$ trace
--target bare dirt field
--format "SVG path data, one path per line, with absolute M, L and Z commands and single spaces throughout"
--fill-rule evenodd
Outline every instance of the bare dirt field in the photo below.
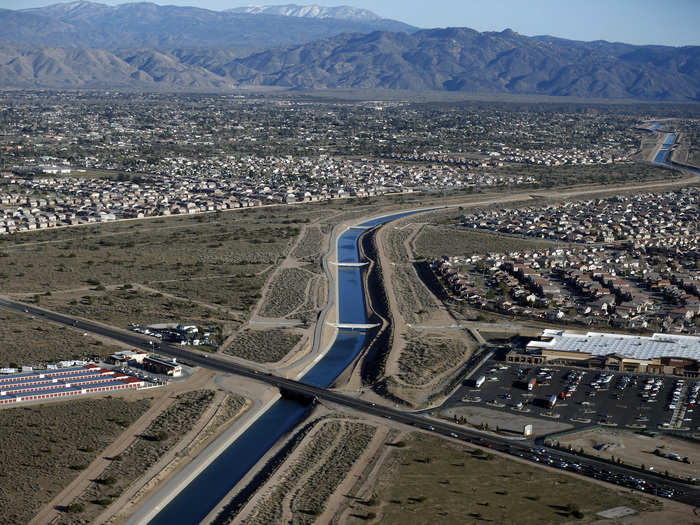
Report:
M 598 428 L 564 436 L 559 441 L 562 446 L 570 445 L 576 450 L 583 448 L 585 453 L 600 456 L 608 459 L 611 455 L 621 459 L 627 464 L 638 466 L 652 467 L 657 471 L 670 473 L 685 476 L 699 477 L 700 449 L 700 443 L 685 440 L 662 434 L 653 437 L 637 434 L 631 431 L 605 428 Z M 657 450 L 662 454 L 676 453 L 683 458 L 687 456 L 689 463 L 674 460 L 653 453 Z
M 367 497 L 356 498 L 354 493 L 348 494 L 349 507 L 336 517 L 338 523 L 358 524 L 363 523 L 402 524 L 411 523 L 459 524 L 489 522 L 502 524 L 541 525 L 574 522 L 589 522 L 597 512 L 619 506 L 634 508 L 636 513 L 659 509 L 661 504 L 650 498 L 504 458 L 446 440 L 420 434 L 411 434 L 409 438 L 393 443 L 393 450 L 378 470 L 377 482 Z M 686 507 L 686 516 L 692 516 L 692 508 Z
M 522 434 L 523 427 L 528 424 L 532 424 L 534 435 L 538 436 L 567 430 L 574 427 L 571 425 L 557 422 L 553 420 L 545 420 L 541 418 L 528 418 L 526 414 L 519 414 L 518 412 L 497 410 L 474 406 L 461 406 L 445 409 L 440 411 L 440 416 L 451 420 L 456 416 L 457 418 L 462 417 L 466 418 L 468 424 L 476 426 L 487 424 L 490 429 L 505 431 L 511 434 Z

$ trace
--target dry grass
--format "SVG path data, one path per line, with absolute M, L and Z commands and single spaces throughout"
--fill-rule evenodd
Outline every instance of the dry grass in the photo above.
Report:
M 3 259 L 6 277 L 2 283 L 8 292 L 51 291 L 89 286 L 93 283 L 111 284 L 138 283 L 229 275 L 233 265 L 250 267 L 251 272 L 259 271 L 262 265 L 275 264 L 285 253 L 291 240 L 297 235 L 298 228 L 266 216 L 253 212 L 219 214 L 193 217 L 177 217 L 52 231 L 49 240 L 43 240 L 47 232 L 4 237 L 0 243 L 0 251 L 6 255 Z
M 279 329 L 257 330 L 250 329 L 241 332 L 227 349 L 226 353 L 252 361 L 260 363 L 277 362 L 286 356 L 303 337 L 293 329 Z
M 618 492 L 607 487 L 491 455 L 473 454 L 462 445 L 425 435 L 413 434 L 404 448 L 396 448 L 381 468 L 376 488 L 374 505 L 354 503 L 349 523 L 364 523 L 371 512 L 379 515 L 376 522 L 390 525 L 412 523 L 458 523 L 463 524 L 489 522 L 498 524 L 545 525 L 577 521 L 566 507 L 576 503 L 586 518 L 599 511 L 618 506 L 626 506 L 639 510 L 647 509 L 652 503 L 641 496 Z
M 108 294 L 96 304 L 82 308 L 79 302 L 82 297 L 115 285 L 144 284 L 161 292 L 172 294 L 237 312 L 237 319 L 244 318 L 258 299 L 267 273 L 288 253 L 289 247 L 300 231 L 300 225 L 315 219 L 325 211 L 318 206 L 298 206 L 276 211 L 257 209 L 204 215 L 171 217 L 17 234 L 0 238 L 0 255 L 2 261 L 0 284 L 5 292 L 37 295 L 52 292 L 52 297 L 39 296 L 42 303 L 58 307 L 64 298 L 64 307 L 70 311 L 124 326 L 128 322 L 159 322 L 192 317 L 183 314 L 190 306 L 171 304 L 157 297 L 139 296 L 135 302 L 126 295 Z M 199 318 L 221 318 L 217 311 L 193 312 Z M 77 298 L 78 304 L 69 304 Z
M 307 297 L 307 288 L 310 281 L 315 275 L 301 268 L 283 268 L 277 274 L 268 287 L 265 297 L 265 301 L 260 311 L 261 315 L 269 317 L 286 317 L 294 312 L 305 304 Z
M 401 265 L 397 264 L 393 269 L 391 281 L 399 312 L 406 322 L 416 324 L 424 321 L 433 315 L 439 307 L 434 297 L 421 281 L 412 265 L 405 264 Z
M 97 480 L 78 498 L 73 503 L 83 505 L 84 511 L 76 513 L 64 513 L 61 519 L 62 523 L 87 523 L 97 515 L 150 467 L 154 464 L 191 429 L 212 401 L 215 393 L 210 390 L 202 390 L 179 394 L 174 404 L 156 418 L 140 438 L 135 441 L 118 457 L 114 459 Z
M 239 414 L 246 402 L 246 398 L 237 394 L 229 392 L 226 397 L 221 407 L 218 411 L 212 426 L 215 429 L 229 422 L 233 418 Z
M 393 263 L 390 281 L 384 284 L 391 286 L 397 302 L 398 312 L 407 323 L 420 323 L 429 318 L 438 308 L 438 304 L 433 296 L 422 283 L 410 261 L 410 256 L 405 245 L 406 240 L 410 237 L 412 231 L 410 228 L 396 229 L 388 225 L 383 234 L 385 256 Z M 402 222 L 409 220 L 405 218 Z
M 539 184 L 535 187 L 546 189 L 558 186 L 589 183 L 605 185 L 651 181 L 656 180 L 667 180 L 671 177 L 677 177 L 679 173 L 644 162 L 625 162 L 610 164 L 546 166 L 517 164 L 504 167 L 498 170 L 499 175 L 507 176 L 517 174 L 534 177 Z
M 329 497 L 344 478 L 370 442 L 375 432 L 376 428 L 360 423 L 334 420 L 320 421 L 318 430 L 304 441 L 299 455 L 288 467 L 271 489 L 257 504 L 252 511 L 247 522 L 252 523 L 280 523 L 285 509 L 284 500 L 287 495 L 292 494 L 291 499 L 287 504 L 294 524 L 312 524 L 318 515 L 322 512 Z
M 350 470 L 369 444 L 377 428 L 365 424 L 346 421 L 342 423 L 342 427 L 336 431 L 336 438 L 333 449 L 328 452 L 324 461 L 317 466 L 313 473 L 299 489 L 293 498 L 291 504 L 294 524 L 312 524 L 315 520 L 315 516 L 320 515 L 324 508 L 328 499 Z
M 326 277 L 315 273 L 310 280 L 309 292 L 306 297 L 304 303 L 288 317 L 301 321 L 303 325 L 307 326 L 311 323 L 316 320 L 319 312 L 324 308 L 327 303 L 327 293 L 328 285 Z
M 409 228 L 397 229 L 388 224 L 385 236 L 385 244 L 384 246 L 386 255 L 394 262 L 398 264 L 408 262 L 410 257 L 404 244 L 413 231 Z M 402 223 L 410 219 L 404 219 L 399 223 Z
M 441 374 L 459 365 L 470 357 L 475 347 L 462 335 L 451 336 L 438 332 L 419 332 L 415 330 L 408 330 L 405 335 L 406 343 L 398 359 L 399 371 L 399 378 L 407 384 L 418 386 L 426 384 Z
M 423 228 L 414 241 L 416 257 L 432 258 L 446 256 L 470 255 L 476 253 L 505 252 L 516 250 L 533 250 L 556 247 L 556 243 L 552 242 L 499 235 L 480 232 L 452 226 L 434 226 L 430 225 Z
M 71 402 L 6 409 L 0 410 L 0 463 L 2 467 L 0 471 L 0 524 L 11 524 L 26 523 L 41 507 L 49 501 L 97 457 L 98 453 L 106 447 L 132 423 L 146 411 L 149 405 L 147 399 L 129 403 L 121 398 L 107 398 L 75 400 Z
M 683 143 L 687 143 L 688 153 L 687 163 L 696 166 L 700 166 L 700 126 L 696 123 L 694 123 L 685 130 L 686 131 Z
M 187 278 L 181 280 L 156 283 L 149 284 L 151 287 L 176 296 L 196 300 L 208 304 L 222 307 L 220 311 L 235 310 L 242 313 L 246 316 L 260 297 L 260 291 L 264 284 L 268 275 L 269 269 L 261 269 L 256 272 L 246 271 L 244 267 L 235 267 L 228 267 L 233 272 L 225 277 Z
M 316 226 L 307 227 L 305 234 L 300 240 L 292 255 L 298 259 L 316 263 L 323 250 L 323 236 L 320 228 Z
M 213 320 L 238 324 L 239 316 L 231 312 L 213 310 L 187 300 L 164 296 L 158 292 L 149 292 L 135 289 L 125 290 L 95 291 L 91 290 L 77 294 L 55 294 L 42 300 L 41 304 L 65 313 L 105 322 L 113 325 L 125 327 L 130 323 L 143 324 L 150 324 L 168 322 L 192 322 L 206 325 L 213 324 Z
M 0 367 L 17 365 L 36 366 L 63 360 L 81 359 L 86 360 L 97 360 L 116 351 L 118 347 L 102 343 L 102 341 L 89 336 L 83 336 L 80 331 L 51 323 L 38 319 L 34 319 L 7 311 L 0 311 Z

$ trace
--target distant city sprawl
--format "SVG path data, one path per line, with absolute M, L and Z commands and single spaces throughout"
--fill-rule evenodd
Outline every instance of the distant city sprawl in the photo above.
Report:
M 94 93 L 25 93 L 5 94 L 0 116 L 3 125 L 0 188 L 0 233 L 153 216 L 196 213 L 270 204 L 307 202 L 350 197 L 370 197 L 390 193 L 460 190 L 473 193 L 483 188 L 532 187 L 560 183 L 657 177 L 664 170 L 632 162 L 639 143 L 638 118 L 630 115 L 587 113 L 561 110 L 505 109 L 499 105 L 461 106 L 423 105 L 405 102 L 310 102 L 301 98 L 227 96 Z

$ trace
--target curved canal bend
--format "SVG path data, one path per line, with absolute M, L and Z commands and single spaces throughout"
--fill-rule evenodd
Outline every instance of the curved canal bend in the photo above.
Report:
M 153 525 L 169 525 L 175 523 L 200 523 L 280 438 L 294 428 L 311 408 L 295 400 L 281 398 L 269 407 L 254 423 L 166 505 L 149 523 Z M 328 352 L 299 381 L 321 387 L 328 387 L 358 355 L 367 342 L 367 331 L 341 329 Z M 338 294 L 338 321 L 342 324 L 364 324 L 368 322 L 362 268 L 337 266 Z M 365 230 L 350 228 L 338 238 L 337 245 L 338 262 L 360 262 L 359 239 Z M 372 227 L 427 210 L 419 210 L 390 215 L 373 219 L 358 225 L 362 227 Z
M 672 132 L 665 132 L 666 135 L 662 144 L 654 157 L 653 163 L 659 165 L 683 170 L 691 172 L 695 174 L 700 174 L 700 169 L 691 166 L 679 164 L 668 160 L 672 146 L 676 143 L 677 134 Z M 660 133 L 665 133 L 662 131 L 658 131 L 662 124 L 653 121 L 649 131 Z

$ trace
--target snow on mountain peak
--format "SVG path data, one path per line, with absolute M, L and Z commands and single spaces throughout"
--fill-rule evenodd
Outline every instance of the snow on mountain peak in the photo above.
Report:
M 349 6 L 327 7 L 316 5 L 306 5 L 286 4 L 288 5 L 266 6 L 250 6 L 231 9 L 230 12 L 253 14 L 261 14 L 307 18 L 317 18 L 321 19 L 328 18 L 348 20 L 363 22 L 377 21 L 382 18 L 369 10 L 354 8 Z

